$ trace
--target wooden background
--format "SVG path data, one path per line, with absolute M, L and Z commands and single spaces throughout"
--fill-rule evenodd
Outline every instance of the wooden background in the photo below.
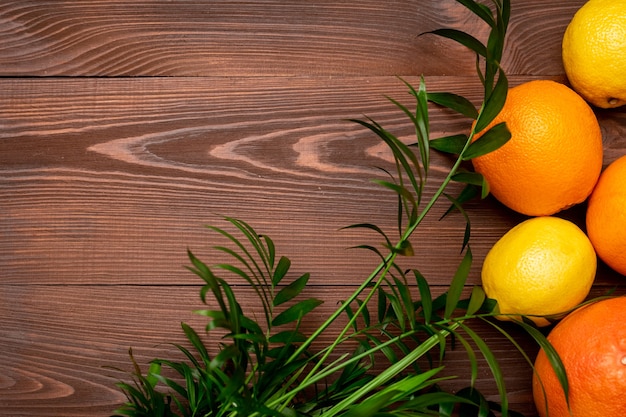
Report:
M 409 101 L 398 75 L 416 84 L 423 73 L 430 91 L 451 91 L 480 100 L 473 55 L 450 41 L 419 33 L 443 27 L 461 28 L 481 38 L 488 31 L 454 0 L 249 0 L 2 0 L 0 8 L 0 416 L 106 416 L 124 400 L 113 384 L 126 374 L 107 367 L 130 369 L 127 351 L 132 345 L 140 362 L 173 352 L 167 342 L 183 342 L 179 322 L 203 325 L 190 311 L 200 307 L 198 279 L 184 269 L 188 246 L 209 264 L 215 237 L 202 225 L 221 224 L 220 214 L 242 218 L 277 242 L 280 253 L 293 258 L 293 274 L 312 272 L 310 294 L 326 299 L 322 312 L 329 312 L 370 270 L 376 259 L 347 247 L 362 243 L 379 243 L 375 236 L 338 228 L 366 220 L 391 230 L 395 221 L 395 199 L 368 180 L 381 175 L 376 166 L 389 166 L 389 155 L 369 132 L 345 119 L 370 116 L 407 141 L 413 129 L 383 96 Z M 539 77 L 565 81 L 560 60 L 560 41 L 566 25 L 585 0 L 514 0 L 504 67 L 513 85 Z M 437 221 L 443 207 L 438 207 L 415 238 L 416 256 L 410 262 L 443 291 L 457 265 L 464 224 L 460 215 Z M 469 285 L 479 284 L 480 264 L 491 245 L 510 227 L 523 219 L 491 200 L 470 205 L 475 261 Z M 535 416 L 530 393 L 530 368 L 504 339 L 483 329 L 483 334 L 502 361 L 513 409 Z M 605 165 L 626 152 L 626 109 L 597 112 L 605 138 Z M 432 137 L 465 131 L 468 121 L 433 108 Z M 469 370 L 462 352 L 452 352 L 447 363 L 459 387 L 468 383 Z M 601 265 L 594 295 L 622 285 L 624 279 Z M 534 358 L 534 345 L 514 327 L 507 327 Z M 479 384 L 492 399 L 496 391 L 486 369 Z M 585 207 L 577 207 L 561 215 L 582 224 Z M 441 177 L 450 161 L 436 156 L 434 181 Z

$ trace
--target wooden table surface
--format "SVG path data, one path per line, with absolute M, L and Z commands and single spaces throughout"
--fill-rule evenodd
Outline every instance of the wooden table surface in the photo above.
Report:
M 198 296 L 199 280 L 185 269 L 187 247 L 211 264 L 213 236 L 203 225 L 221 224 L 220 215 L 240 217 L 276 241 L 279 252 L 293 259 L 293 274 L 311 272 L 311 293 L 326 300 L 322 312 L 328 312 L 369 273 L 377 259 L 347 247 L 362 243 L 379 244 L 370 234 L 338 229 L 364 220 L 391 229 L 395 223 L 395 199 L 369 180 L 381 176 L 377 166 L 389 166 L 390 155 L 371 133 L 346 119 L 371 116 L 402 138 L 411 138 L 411 125 L 384 97 L 407 98 L 406 89 L 397 76 L 416 84 L 423 73 L 430 91 L 452 91 L 479 101 L 480 91 L 472 54 L 450 41 L 420 33 L 444 27 L 460 28 L 481 37 L 487 30 L 454 0 L 256 0 L 3 0 L 0 4 L 0 416 L 106 416 L 125 399 L 113 384 L 126 374 L 108 367 L 130 369 L 127 351 L 132 346 L 140 363 L 173 351 L 168 342 L 182 342 L 181 320 L 201 327 L 203 322 L 190 311 L 202 307 Z M 513 0 L 510 30 L 503 66 L 513 85 L 542 77 L 566 82 L 560 59 L 560 40 L 568 22 L 585 0 Z M 460 215 L 439 221 L 440 205 L 415 237 L 416 256 L 410 262 L 443 291 L 458 263 L 464 222 Z M 492 244 L 513 225 L 524 219 L 491 199 L 469 205 L 474 263 L 468 285 L 478 284 L 482 260 Z M 482 333 L 502 361 L 512 408 L 534 417 L 530 388 L 531 369 L 507 341 L 483 328 Z M 605 140 L 605 165 L 626 152 L 626 108 L 597 112 Z M 469 122 L 432 108 L 432 137 L 465 131 Z M 594 296 L 614 287 L 623 292 L 623 278 L 600 265 Z M 463 353 L 454 351 L 446 364 L 463 387 L 471 374 Z M 494 400 L 497 391 L 486 367 L 478 385 Z M 434 156 L 435 180 L 448 168 L 449 159 Z M 560 215 L 581 224 L 585 209 L 579 206 Z M 536 349 L 521 331 L 510 327 L 533 358 Z

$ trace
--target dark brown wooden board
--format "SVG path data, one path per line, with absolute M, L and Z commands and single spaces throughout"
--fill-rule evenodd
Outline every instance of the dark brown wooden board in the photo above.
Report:
M 190 312 L 202 306 L 198 297 L 199 280 L 185 269 L 187 247 L 211 264 L 216 253 L 209 248 L 220 240 L 203 225 L 224 225 L 219 216 L 238 216 L 275 240 L 279 252 L 293 260 L 292 275 L 311 272 L 310 293 L 325 300 L 319 320 L 368 275 L 377 260 L 366 252 L 347 248 L 363 243 L 381 244 L 379 236 L 340 228 L 367 220 L 392 232 L 395 225 L 395 199 L 369 179 L 385 177 L 377 167 L 392 168 L 390 154 L 371 133 L 347 119 L 372 117 L 403 139 L 411 141 L 412 127 L 384 96 L 390 96 L 408 104 L 411 100 L 397 74 L 416 85 L 423 73 L 429 91 L 453 91 L 478 102 L 480 90 L 472 55 L 450 42 L 422 33 L 445 26 L 466 30 L 480 37 L 486 33 L 484 27 L 453 0 L 374 2 L 318 1 L 5 1 L 0 4 L 0 390 L 0 416 L 107 416 L 124 399 L 113 385 L 124 373 L 108 367 L 129 369 L 128 348 L 132 346 L 140 362 L 175 352 L 169 342 L 182 342 L 181 320 L 202 327 L 203 321 Z M 514 0 L 507 51 L 503 64 L 513 85 L 541 77 L 566 82 L 560 60 L 560 38 L 570 18 L 584 1 Z M 444 291 L 460 259 L 459 253 L 465 222 L 458 214 L 439 220 L 447 205 L 439 204 L 413 239 L 417 255 L 404 263 L 420 270 L 439 291 Z M 490 199 L 469 205 L 474 263 L 467 287 L 480 283 L 480 264 L 493 242 L 523 218 Z M 534 417 L 530 391 L 530 368 L 510 344 L 490 328 L 477 326 L 503 362 L 512 408 Z M 596 111 L 603 130 L 605 165 L 626 153 L 626 109 Z M 449 112 L 432 107 L 432 137 L 465 131 L 470 122 Z M 462 351 L 453 351 L 446 362 L 449 374 L 461 376 L 451 387 L 466 385 L 470 371 Z M 594 296 L 615 287 L 623 291 L 623 278 L 600 264 Z M 448 158 L 433 154 L 432 183 L 425 192 L 431 194 L 451 163 Z M 486 367 L 478 382 L 493 400 L 498 396 Z M 585 211 L 582 205 L 560 214 L 582 225 Z M 509 326 L 532 357 L 536 348 L 518 329 Z M 243 300 L 254 300 L 240 285 Z
M 282 1 L 278 0 L 240 1 L 227 0 L 193 1 L 140 0 L 131 2 L 118 0 L 6 0 L 0 6 L 3 42 L 0 46 L 0 76 L 196 76 L 205 75 L 235 77 L 244 76 L 290 76 L 399 75 L 416 74 L 449 75 L 474 72 L 472 55 L 456 44 L 424 33 L 444 27 L 462 29 L 478 37 L 485 36 L 487 29 L 478 19 L 453 0 L 395 0 L 383 2 L 368 0 L 357 2 L 345 0 Z M 561 74 L 560 39 L 569 20 L 584 1 L 556 0 L 515 1 L 511 2 L 513 19 L 510 26 L 508 51 L 504 64 L 510 73 L 552 75 Z

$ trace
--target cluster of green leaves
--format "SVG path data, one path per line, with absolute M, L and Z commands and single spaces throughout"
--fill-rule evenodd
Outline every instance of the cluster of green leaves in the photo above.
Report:
M 484 89 L 484 100 L 478 110 L 467 98 L 448 92 L 429 93 L 422 78 L 417 88 L 405 82 L 415 102 L 414 111 L 394 99 L 389 99 L 415 125 L 416 143 L 407 145 L 373 119 L 355 121 L 375 133 L 393 152 L 396 171 L 385 180 L 373 180 L 396 196 L 398 204 L 397 237 L 391 237 L 377 225 L 365 222 L 347 227 L 372 230 L 384 239 L 384 246 L 360 245 L 381 258 L 378 266 L 338 308 L 307 336 L 302 330 L 307 318 L 323 301 L 305 296 L 308 273 L 289 282 L 290 260 L 277 255 L 273 241 L 243 221 L 225 218 L 236 234 L 212 225 L 210 229 L 227 240 L 229 245 L 215 247 L 232 261 L 208 266 L 190 252 L 191 270 L 204 281 L 199 297 L 209 308 L 197 312 L 208 320 L 204 337 L 184 323 L 182 327 L 190 347 L 177 345 L 186 360 L 154 359 L 145 375 L 130 354 L 135 368 L 132 382 L 117 384 L 129 400 L 115 413 L 128 417 L 148 416 L 405 416 L 428 415 L 451 416 L 455 411 L 467 416 L 518 415 L 508 409 L 505 381 L 496 357 L 482 338 L 471 327 L 467 321 L 474 318 L 488 323 L 510 340 L 532 367 L 532 362 L 504 328 L 491 321 L 495 305 L 477 285 L 468 298 L 461 299 L 472 261 L 469 217 L 462 204 L 476 195 L 488 195 L 488 187 L 480 174 L 462 169 L 463 162 L 497 149 L 511 137 L 504 124 L 489 126 L 505 102 L 509 82 L 500 66 L 510 9 L 509 0 L 492 0 L 492 8 L 472 0 L 456 0 L 489 25 L 490 34 L 486 44 L 460 30 L 444 29 L 431 32 L 463 44 L 476 53 L 477 70 Z M 465 217 L 467 224 L 462 246 L 462 259 L 446 293 L 434 298 L 427 279 L 417 270 L 400 268 L 399 257 L 416 255 L 409 239 L 442 195 Z M 441 371 L 450 340 L 464 348 L 470 363 L 471 386 L 454 394 L 440 390 Z M 429 130 L 429 103 L 445 107 L 474 120 L 470 133 L 432 139 Z M 451 168 L 433 195 L 426 195 L 432 149 L 454 155 Z M 225 276 L 243 279 L 256 294 L 264 311 L 260 321 L 238 302 L 234 289 Z M 487 401 L 475 387 L 482 356 L 494 377 L 500 396 L 499 404 Z M 558 358 L 542 334 L 530 325 L 520 323 L 558 363 Z M 451 181 L 466 184 L 456 198 L 445 191 Z M 320 336 L 332 334 L 332 342 L 319 347 Z M 206 347 L 205 338 L 214 344 Z
M 130 416 L 219 416 L 234 413 L 241 415 L 283 415 L 265 405 L 278 393 L 299 382 L 299 374 L 315 359 L 305 350 L 298 350 L 297 346 L 306 338 L 299 330 L 305 316 L 323 301 L 313 298 L 293 302 L 307 285 L 309 274 L 305 274 L 285 285 L 283 281 L 288 274 L 291 263 L 287 257 L 277 258 L 273 241 L 268 237 L 257 234 L 247 223 L 228 217 L 229 222 L 241 232 L 249 247 L 228 231 L 214 226 L 209 227 L 234 244 L 234 248 L 218 245 L 216 249 L 233 258 L 234 262 L 219 264 L 210 268 L 189 252 L 192 266 L 188 268 L 205 282 L 199 294 L 203 304 L 211 304 L 207 299 L 210 294 L 215 309 L 199 309 L 196 313 L 208 318 L 207 333 L 218 332 L 219 352 L 213 357 L 196 331 L 183 322 L 182 328 L 194 352 L 181 345 L 176 345 L 188 360 L 184 362 L 161 359 L 154 359 L 146 376 L 135 368 L 135 388 L 124 383 L 119 386 L 128 394 L 129 403 L 115 412 Z M 264 320 L 257 322 L 254 316 L 248 315 L 239 303 L 230 284 L 218 275 L 218 270 L 243 278 L 256 293 L 263 309 Z M 176 394 L 168 397 L 168 401 L 154 389 L 159 382 Z M 161 371 L 164 366 L 173 370 L 176 377 L 166 377 Z M 158 414 L 153 399 L 159 404 Z
M 378 279 L 365 285 L 335 311 L 312 335 L 306 336 L 300 330 L 306 318 L 322 301 L 303 297 L 309 275 L 305 274 L 285 284 L 291 264 L 287 257 L 277 258 L 273 241 L 239 219 L 225 218 L 242 236 L 236 236 L 224 229 L 210 226 L 234 245 L 214 247 L 232 258 L 233 262 L 208 266 L 190 252 L 191 270 L 205 282 L 200 292 L 201 301 L 215 308 L 195 311 L 208 319 L 205 331 L 219 341 L 219 348 L 213 356 L 199 334 L 184 322 L 182 328 L 190 346 L 176 345 L 186 359 L 182 361 L 155 358 L 144 376 L 130 351 L 134 369 L 132 383 L 121 382 L 117 385 L 127 394 L 128 402 L 114 412 L 119 415 L 132 416 L 301 416 L 450 415 L 460 404 L 468 415 L 494 408 L 500 410 L 500 405 L 488 402 L 478 391 L 469 387 L 455 395 L 439 390 L 438 383 L 447 378 L 439 377 L 447 340 L 450 335 L 467 350 L 471 365 L 472 381 L 478 378 L 478 361 L 469 341 L 475 344 L 487 359 L 495 375 L 502 379 L 497 363 L 485 343 L 464 321 L 471 317 L 482 317 L 493 305 L 477 286 L 468 299 L 461 300 L 461 291 L 469 272 L 469 255 L 465 256 L 454 277 L 449 291 L 434 299 L 426 280 L 417 270 L 403 271 L 394 263 Z M 243 278 L 256 293 L 265 317 L 259 321 L 244 311 L 227 279 L 220 277 L 222 273 Z M 333 343 L 314 350 L 312 344 L 341 316 L 345 318 L 344 327 Z M 439 350 L 439 358 L 431 358 L 434 350 Z M 416 286 L 410 285 L 409 279 L 415 279 Z M 452 316 L 460 310 L 462 315 Z

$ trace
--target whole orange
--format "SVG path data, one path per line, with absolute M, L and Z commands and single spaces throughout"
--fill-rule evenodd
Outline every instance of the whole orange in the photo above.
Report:
M 475 170 L 484 176 L 494 197 L 513 210 L 531 216 L 541 216 L 550 215 L 584 201 L 589 196 L 601 172 L 603 152 L 601 130 L 595 114 L 582 97 L 565 85 L 549 80 L 534 80 L 509 89 L 504 107 L 496 118 L 483 132 L 497 123 L 506 122 L 512 138 L 499 149 L 472 160 Z
M 589 199 L 586 217 L 587 233 L 599 257 L 608 265 L 622 275 L 626 275 L 626 154 L 610 164 L 601 175 Z
M 599 301 L 582 307 L 569 314 L 549 333 L 548 339 L 559 355 L 564 365 L 569 383 L 569 401 L 571 413 L 569 413 L 562 388 L 544 350 L 540 351 L 535 362 L 535 372 L 532 385 L 535 404 L 541 417 L 614 417 L 626 415 L 626 328 L 626 296 Z

